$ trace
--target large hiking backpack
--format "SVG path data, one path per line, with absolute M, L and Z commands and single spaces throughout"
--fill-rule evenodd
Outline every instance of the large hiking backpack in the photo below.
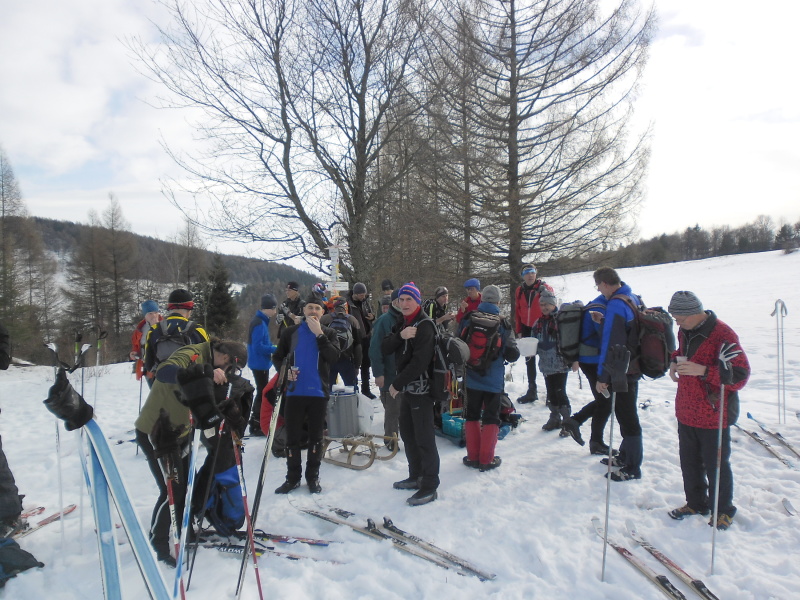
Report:
M 434 398 L 440 401 L 451 398 L 451 388 L 457 379 L 464 376 L 465 365 L 470 355 L 469 347 L 463 340 L 448 333 L 442 333 L 437 329 L 433 361 L 432 385 L 431 387 Z
M 587 356 L 599 354 L 599 337 L 596 346 L 588 345 L 581 339 L 583 318 L 586 312 L 600 308 L 604 310 L 606 305 L 592 302 L 587 305 L 578 300 L 573 302 L 562 304 L 555 316 L 558 334 L 557 349 L 559 355 L 570 363 L 579 360 L 580 355 Z
M 338 314 L 334 313 L 332 316 L 332 320 L 329 326 L 336 331 L 339 345 L 339 349 L 341 353 L 346 353 L 351 349 L 353 342 L 353 337 L 352 326 L 347 314 Z
M 466 364 L 469 368 L 482 375 L 486 373 L 491 363 L 499 356 L 502 345 L 502 338 L 500 334 L 500 327 L 503 321 L 499 315 L 477 311 L 469 313 L 467 326 L 461 331 L 461 338 L 466 342 L 470 354 Z
M 168 358 L 178 349 L 193 343 L 192 334 L 196 327 L 196 322 L 190 319 L 181 330 L 179 321 L 171 333 L 168 326 L 176 321 L 173 319 L 170 323 L 169 319 L 164 319 L 159 324 L 161 334 L 156 341 L 155 353 L 156 355 L 156 366 Z
M 241 488 L 239 480 L 237 467 L 233 466 L 214 475 L 212 484 L 206 507 L 205 516 L 218 532 L 224 536 L 229 536 L 242 527 L 245 520 L 245 514 Z
M 638 372 L 647 377 L 656 379 L 664 376 L 669 369 L 671 355 L 676 348 L 672 317 L 660 307 L 649 308 L 636 306 L 629 296 L 619 294 L 610 298 L 623 300 L 634 312 L 636 322 L 629 338 L 629 344 L 633 350 L 631 358 L 629 372 L 634 373 Z

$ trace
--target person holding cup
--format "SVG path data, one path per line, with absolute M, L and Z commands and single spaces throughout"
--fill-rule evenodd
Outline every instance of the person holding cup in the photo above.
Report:
M 330 387 L 329 382 L 330 366 L 338 361 L 340 354 L 336 331 L 320 324 L 320 319 L 325 313 L 325 301 L 320 295 L 312 292 L 303 308 L 304 320 L 285 329 L 281 334 L 276 352 L 271 357 L 279 373 L 285 360 L 290 361 L 287 373 L 287 386 L 285 394 L 285 419 L 287 439 L 287 474 L 285 482 L 275 490 L 275 494 L 286 494 L 300 486 L 303 473 L 300 443 L 304 420 L 308 419 L 309 446 L 307 452 L 305 479 L 311 493 L 321 493 L 321 487 L 319 477 L 322 455 L 324 426 Z

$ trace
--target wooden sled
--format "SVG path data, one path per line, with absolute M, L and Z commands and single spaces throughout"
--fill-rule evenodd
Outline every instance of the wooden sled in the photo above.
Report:
M 364 470 L 368 468 L 377 460 L 383 461 L 392 459 L 398 452 L 399 445 L 396 435 L 390 437 L 370 434 L 362 434 L 362 435 L 339 438 L 332 438 L 325 436 L 323 440 L 323 462 L 356 470 Z M 378 443 L 374 440 L 383 440 L 384 444 Z M 387 445 L 392 442 L 391 448 Z

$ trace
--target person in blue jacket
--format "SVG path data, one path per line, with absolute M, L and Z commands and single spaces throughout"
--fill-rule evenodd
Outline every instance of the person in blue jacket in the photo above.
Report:
M 508 322 L 504 318 L 499 330 L 502 342 L 499 354 L 490 364 L 486 372 L 482 374 L 467 366 L 466 372 L 465 429 L 467 456 L 462 460 L 466 466 L 478 469 L 482 472 L 496 468 L 502 463 L 501 458 L 494 454 L 499 432 L 501 402 L 504 391 L 505 372 L 504 361 L 515 362 L 520 356 L 513 330 Z M 481 302 L 477 307 L 478 312 L 499 315 L 500 289 L 494 285 L 487 285 L 481 293 Z M 462 322 L 462 330 L 469 326 L 470 312 Z
M 270 320 L 275 318 L 277 311 L 277 300 L 272 294 L 266 294 L 261 299 L 261 307 L 249 323 L 247 351 L 248 355 L 248 366 L 252 371 L 256 386 L 256 391 L 250 417 L 250 435 L 255 436 L 263 436 L 260 419 L 263 391 L 269 381 L 269 372 L 272 365 L 272 355 L 278 347 L 271 342 L 269 331 Z

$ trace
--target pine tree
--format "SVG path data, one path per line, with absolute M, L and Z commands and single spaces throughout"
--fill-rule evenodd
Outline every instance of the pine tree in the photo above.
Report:
M 238 318 L 238 309 L 235 301 L 230 291 L 230 285 L 228 272 L 219 254 L 215 254 L 207 276 L 207 300 L 205 314 L 205 327 L 210 334 L 218 337 L 222 337 L 232 330 Z

